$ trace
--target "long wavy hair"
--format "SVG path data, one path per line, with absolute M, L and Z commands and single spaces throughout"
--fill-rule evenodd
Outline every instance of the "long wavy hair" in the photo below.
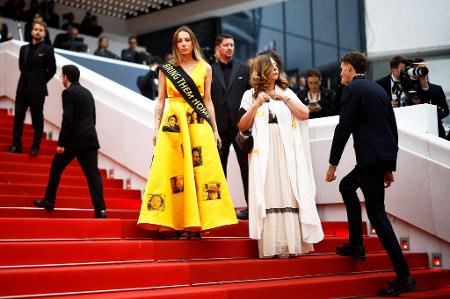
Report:
M 270 73 L 273 67 L 272 63 L 271 58 L 268 54 L 264 54 L 256 57 L 252 63 L 251 69 L 252 71 L 250 80 L 251 84 L 254 89 L 254 97 L 256 98 L 260 92 L 266 92 L 269 86 L 269 79 Z M 288 80 L 284 72 L 279 69 L 280 73 L 278 78 L 274 83 L 284 90 L 288 87 Z
M 191 29 L 187 26 L 183 25 L 183 26 L 179 27 L 175 32 L 172 39 L 172 52 L 173 58 L 172 62 L 176 65 L 180 65 L 180 64 L 182 60 L 182 56 L 177 47 L 178 37 L 179 33 L 183 31 L 188 33 L 191 39 L 191 40 L 193 47 L 192 56 L 195 60 L 200 61 L 204 61 L 204 58 L 198 41 L 195 35 Z

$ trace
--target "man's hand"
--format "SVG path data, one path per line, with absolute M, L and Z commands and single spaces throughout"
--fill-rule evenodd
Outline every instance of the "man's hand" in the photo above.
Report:
M 336 178 L 335 174 L 336 168 L 336 166 L 330 165 L 327 171 L 326 178 L 325 177 L 326 182 L 331 182 L 335 180 Z
M 57 146 L 56 150 L 57 154 L 61 154 L 64 153 L 65 148 L 63 147 Z
M 392 171 L 386 171 L 384 175 L 384 187 L 386 188 L 390 187 L 390 186 L 394 181 L 394 177 Z

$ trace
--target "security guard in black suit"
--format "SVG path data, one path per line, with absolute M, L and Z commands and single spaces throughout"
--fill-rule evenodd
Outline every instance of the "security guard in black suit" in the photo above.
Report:
M 21 72 L 16 93 L 15 112 L 13 130 L 13 143 L 9 150 L 12 153 L 22 153 L 22 144 L 23 124 L 28 107 L 30 107 L 34 132 L 33 144 L 30 149 L 30 153 L 33 157 L 39 154 L 40 145 L 43 133 L 43 109 L 45 97 L 48 95 L 47 86 L 48 81 L 53 77 L 56 72 L 56 66 L 53 48 L 44 42 L 45 33 L 47 29 L 45 23 L 41 21 L 35 21 L 32 25 L 32 32 L 31 30 L 32 39 L 30 43 L 21 47 L 19 58 L 19 67 Z
M 102 181 L 98 167 L 98 154 L 99 144 L 95 127 L 96 119 L 95 104 L 94 99 L 90 91 L 79 84 L 80 71 L 75 65 L 65 65 L 62 69 L 61 78 L 66 89 L 62 92 L 63 108 L 63 118 L 55 157 L 52 162 L 49 179 L 44 198 L 43 200 L 35 200 L 34 204 L 47 210 L 53 210 L 55 203 L 57 190 L 61 176 L 64 170 L 75 157 L 78 161 L 86 177 L 88 184 L 91 197 L 95 212 L 95 218 L 106 218 L 106 210 L 103 195 L 103 190 Z
M 242 151 L 236 143 L 235 138 L 238 132 L 237 126 L 239 110 L 243 94 L 246 90 L 250 89 L 249 78 L 249 67 L 233 59 L 234 51 L 234 40 L 232 36 L 228 34 L 221 34 L 216 39 L 216 53 L 218 53 L 218 62 L 212 64 L 213 75 L 211 91 L 219 134 L 222 142 L 222 146 L 219 152 L 224 173 L 227 174 L 227 164 L 230 146 L 233 145 L 235 150 L 240 168 L 246 202 L 248 203 L 248 154 Z M 248 210 L 244 210 L 237 215 L 239 219 L 248 219 Z
M 330 182 L 336 179 L 335 171 L 349 137 L 353 136 L 357 164 L 354 169 L 341 180 L 339 188 L 343 198 L 347 211 L 349 234 L 349 244 L 344 244 L 336 248 L 336 253 L 345 256 L 351 256 L 361 259 L 365 259 L 365 251 L 363 245 L 361 207 L 356 191 L 360 187 L 364 195 L 368 218 L 375 229 L 379 238 L 388 254 L 397 276 L 397 280 L 390 284 L 388 288 L 381 289 L 378 295 L 383 296 L 397 296 L 401 293 L 415 289 L 416 284 L 412 276 L 390 222 L 387 217 L 384 204 L 385 188 L 389 187 L 394 180 L 392 172 L 395 171 L 398 148 L 398 136 L 394 112 L 388 96 L 381 86 L 367 79 L 364 74 L 367 67 L 367 61 L 363 54 L 358 52 L 350 52 L 341 59 L 341 74 L 345 87 L 343 91 L 339 123 L 336 127 L 330 153 L 329 166 L 326 177 L 326 181 Z

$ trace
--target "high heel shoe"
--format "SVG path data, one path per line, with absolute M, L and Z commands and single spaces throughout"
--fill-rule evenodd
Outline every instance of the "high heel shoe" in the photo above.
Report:
M 191 237 L 191 232 L 187 231 L 176 231 L 176 235 L 178 240 L 189 240 Z
M 192 232 L 190 238 L 188 239 L 193 240 L 200 240 L 202 239 L 201 234 L 200 232 Z

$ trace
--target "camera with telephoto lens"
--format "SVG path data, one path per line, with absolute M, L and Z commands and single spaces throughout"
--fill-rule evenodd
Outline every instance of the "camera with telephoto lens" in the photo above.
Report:
M 421 61 L 417 61 L 416 59 L 409 59 L 405 61 L 405 68 L 401 70 L 400 77 L 400 82 L 402 90 L 406 95 L 406 97 L 400 100 L 404 103 L 399 106 L 404 106 L 404 104 L 410 105 L 412 101 L 419 98 L 419 92 L 422 88 L 420 83 L 418 77 L 426 76 L 430 70 L 425 66 L 419 66 L 425 62 Z

